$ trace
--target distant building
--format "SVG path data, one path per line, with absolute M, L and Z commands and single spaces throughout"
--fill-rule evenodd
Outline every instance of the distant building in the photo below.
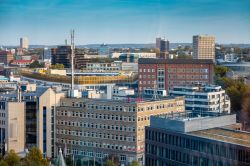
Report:
M 115 52 L 113 53 L 112 54 L 112 58 L 120 58 L 121 55 L 122 59 L 125 59 L 122 61 L 126 62 L 128 61 L 127 58 L 127 56 L 134 57 L 132 58 L 136 60 L 133 60 L 137 62 L 138 58 L 156 58 L 156 53 L 147 52 L 131 53 L 121 53 Z
M 241 131 L 240 130 L 242 125 L 236 124 L 236 115 L 208 113 L 195 114 L 183 112 L 184 113 L 177 113 L 155 116 L 151 116 L 150 121 L 150 126 L 145 126 L 145 143 L 146 141 L 145 149 L 146 161 L 145 166 L 163 166 L 174 165 L 179 166 L 183 165 L 188 166 L 194 165 L 199 166 L 221 166 L 238 165 L 245 166 L 250 165 L 250 142 L 248 141 L 250 137 L 250 133 Z
M 55 63 L 62 64 L 63 64 L 65 68 L 70 68 L 71 66 L 71 46 L 67 45 L 63 46 L 59 46 L 56 48 L 52 48 L 51 51 L 52 61 L 52 65 L 57 64 Z M 74 60 L 75 68 L 77 69 L 81 69 L 86 67 L 86 63 L 90 61 L 90 60 L 85 58 L 84 52 L 80 52 L 82 51 L 79 49 L 75 49 L 75 56 Z
M 6 64 L 4 65 L 8 65 L 13 59 L 14 61 L 14 57 L 13 54 L 9 51 L 0 51 L 0 62 Z
M 23 37 L 21 38 L 20 39 L 20 48 L 27 49 L 29 48 L 29 42 L 27 37 Z
M 186 85 L 190 86 L 197 83 L 206 84 L 213 84 L 214 64 L 212 60 L 210 59 L 157 59 L 143 58 L 139 60 L 139 76 L 138 83 L 139 91 L 143 91 L 146 89 L 155 89 L 155 83 L 158 90 L 165 90 L 168 92 L 174 86 L 181 86 Z
M 24 151 L 25 147 L 25 106 L 24 102 L 10 101 L 5 101 L 0 99 L 0 128 L 0 155 L 3 156 L 12 149 L 17 153 Z
M 52 61 L 52 65 L 55 65 L 56 63 L 61 64 L 63 64 L 65 68 L 70 68 L 71 66 L 71 46 L 66 45 L 64 46 L 58 46 L 57 48 L 53 48 L 51 49 Z
M 64 150 L 64 156 L 74 155 L 74 158 L 82 158 L 84 157 L 93 158 L 100 163 L 104 163 L 104 158 L 110 155 L 114 155 L 118 157 L 121 165 L 129 165 L 134 160 L 136 160 L 143 165 L 144 157 L 144 134 L 145 132 L 144 127 L 149 125 L 149 119 L 151 115 L 157 115 L 166 113 L 184 111 L 184 98 L 180 97 L 176 98 L 168 98 L 157 101 L 153 100 L 137 101 L 121 101 L 93 99 L 77 98 L 65 98 L 61 100 L 61 104 L 56 108 L 57 112 L 56 125 L 57 123 L 57 141 L 58 149 L 60 148 Z
M 196 59 L 213 59 L 211 60 L 215 61 L 215 37 L 211 36 L 203 35 L 196 35 L 198 36 L 193 36 L 193 58 Z
M 161 38 L 156 38 L 156 48 L 158 48 L 160 52 L 160 57 L 164 58 L 168 58 L 165 56 L 168 56 L 169 52 L 169 41 L 164 38 L 163 39 Z
M 33 61 L 34 60 L 13 60 L 11 63 L 12 66 L 25 67 L 29 66 Z
M 100 57 L 104 56 L 105 57 L 109 57 L 110 53 L 110 49 L 108 45 L 103 43 L 102 46 L 101 44 L 98 50 L 98 54 Z
M 230 106 L 231 106 L 229 98 L 225 92 L 226 91 L 221 88 L 221 86 L 211 85 L 200 85 L 196 86 L 174 86 L 172 90 L 169 91 L 169 95 L 174 96 L 185 96 L 185 101 L 186 111 L 195 112 L 201 112 L 208 111 L 224 113 L 230 113 Z

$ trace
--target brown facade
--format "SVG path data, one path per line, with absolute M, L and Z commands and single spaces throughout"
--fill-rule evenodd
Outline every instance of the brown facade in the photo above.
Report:
M 12 53 L 7 51 L 0 51 L 0 62 L 4 63 L 6 65 L 10 63 L 10 61 L 14 60 L 14 57 Z
M 139 78 L 138 82 L 139 90 L 142 91 L 145 89 L 151 89 L 155 87 L 158 89 L 164 90 L 164 89 L 168 91 L 170 89 L 174 86 L 192 85 L 196 83 L 208 84 L 212 84 L 213 82 L 214 65 L 212 60 L 186 59 L 174 59 L 176 60 L 168 59 L 139 59 Z

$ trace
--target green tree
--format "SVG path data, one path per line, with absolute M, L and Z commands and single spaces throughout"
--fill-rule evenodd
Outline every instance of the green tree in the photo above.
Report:
M 108 159 L 105 163 L 105 166 L 116 166 L 114 162 L 113 161 Z
M 49 162 L 45 159 L 44 159 L 40 150 L 41 149 L 36 148 L 38 147 L 33 147 L 28 154 L 25 159 L 25 165 L 32 166 L 49 166 Z
M 0 166 L 8 166 L 8 163 L 6 161 L 2 160 L 0 162 Z
M 51 67 L 49 68 L 54 69 L 64 69 L 64 65 L 62 64 L 60 64 L 56 63 L 55 65 L 51 65 Z
M 44 64 L 40 64 L 37 60 L 33 62 L 28 66 L 31 68 L 43 68 L 44 66 Z
M 139 166 L 139 165 L 138 161 L 135 160 L 134 159 L 130 165 L 131 166 Z
M 230 72 L 230 69 L 226 67 L 218 65 L 215 66 L 215 71 L 214 71 L 216 76 L 220 77 L 224 77 L 229 70 Z
M 18 155 L 16 154 L 14 150 L 10 150 L 7 154 L 5 158 L 4 159 L 6 163 L 10 166 L 16 166 L 20 164 L 20 159 Z

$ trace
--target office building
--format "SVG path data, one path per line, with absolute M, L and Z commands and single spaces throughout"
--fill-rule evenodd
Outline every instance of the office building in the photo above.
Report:
M 14 57 L 13 54 L 9 51 L 0 51 L 0 62 L 3 63 L 5 64 L 3 65 L 8 65 L 13 59 L 14 61 Z
M 56 63 L 65 65 L 64 66 L 64 68 L 70 68 L 71 66 L 71 46 L 67 45 L 63 46 L 59 46 L 56 48 L 52 48 L 51 51 L 52 61 L 52 65 L 56 64 Z M 83 52 L 79 49 L 76 48 L 75 51 L 74 64 L 75 69 L 81 69 L 86 68 L 86 63 L 90 61 L 90 60 L 85 58 L 84 52 Z
M 110 49 L 108 45 L 104 43 L 101 45 L 100 46 L 98 50 L 98 55 L 101 57 L 109 57 L 110 53 Z
M 64 97 L 64 93 L 60 92 L 56 92 L 52 89 L 47 87 L 38 87 L 34 84 L 21 84 L 22 93 L 21 100 L 24 104 L 24 107 L 19 107 L 25 109 L 20 111 L 24 112 L 25 118 L 25 144 L 26 148 L 31 149 L 34 145 L 40 149 L 44 156 L 50 158 L 56 155 L 56 151 L 55 150 L 56 146 L 55 141 L 56 141 L 55 136 L 55 108 L 59 103 L 61 97 Z M 0 94 L 0 101 L 13 101 L 17 100 L 17 96 L 15 91 L 12 93 L 4 94 Z M 12 107 L 14 110 L 20 108 L 16 107 Z
M 184 97 L 178 97 L 176 98 L 168 98 L 157 101 L 153 100 L 136 101 L 127 101 L 129 100 L 120 101 L 97 99 L 73 98 L 63 98 L 59 107 L 56 108 L 57 112 L 56 122 L 57 126 L 57 140 L 58 148 L 64 149 L 64 155 L 74 155 L 75 158 L 80 157 L 87 157 L 94 159 L 100 163 L 102 163 L 104 158 L 110 155 L 114 155 L 118 157 L 120 161 L 120 164 L 127 165 L 134 160 L 138 160 L 142 165 L 144 158 L 144 127 L 149 125 L 149 117 L 152 115 L 157 115 L 172 112 L 182 112 L 184 109 Z
M 203 35 L 195 35 L 197 36 L 193 36 L 193 58 L 196 59 L 213 59 L 211 60 L 215 61 L 215 37 L 211 36 Z
M 164 38 L 156 38 L 156 48 L 158 48 L 160 52 L 160 57 L 164 58 L 168 58 L 165 56 L 168 56 L 169 52 L 169 41 Z
M 146 161 L 146 166 L 184 166 L 194 165 L 199 166 L 223 166 L 236 165 L 245 166 L 250 165 L 250 144 L 249 140 L 250 136 L 249 132 L 240 131 L 242 125 L 236 124 L 236 115 L 213 113 L 205 113 L 199 114 L 182 112 L 184 113 L 169 114 L 150 117 L 150 126 L 146 127 L 146 135 L 145 133 L 146 141 L 145 149 Z
M 213 80 L 214 66 L 213 61 L 209 59 L 157 59 L 143 58 L 139 60 L 139 77 L 138 81 L 139 91 L 142 92 L 146 89 L 155 89 L 155 83 L 158 90 L 166 90 L 167 92 L 175 86 L 181 86 L 185 85 L 190 86 L 196 83 L 207 84 L 213 84 Z
M 0 155 L 3 156 L 8 152 L 13 149 L 14 151 L 18 153 L 24 151 L 25 147 L 25 106 L 24 102 L 12 101 L 8 101 L 0 100 Z
M 59 46 L 56 48 L 52 48 L 51 51 L 52 61 L 52 65 L 54 65 L 58 63 L 59 64 L 63 64 L 64 66 L 64 68 L 70 68 L 71 66 L 71 46 L 66 45 L 64 46 Z
M 185 103 L 186 111 L 197 111 L 199 112 L 208 111 L 224 113 L 230 113 L 230 100 L 228 96 L 225 92 L 226 91 L 221 88 L 221 86 L 211 85 L 199 85 L 195 86 L 174 86 L 172 90 L 169 91 L 169 95 L 174 96 L 185 96 Z
M 24 49 L 28 49 L 29 47 L 29 42 L 27 37 L 24 37 L 20 38 L 20 48 Z

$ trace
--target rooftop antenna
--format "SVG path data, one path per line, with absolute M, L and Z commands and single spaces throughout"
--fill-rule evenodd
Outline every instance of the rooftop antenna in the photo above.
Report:
M 159 99 L 159 97 L 157 91 L 157 81 L 158 80 L 154 81 L 154 90 L 153 88 L 154 92 L 153 90 L 153 95 L 152 99 L 155 100 Z
M 74 97 L 74 53 L 75 49 L 74 40 L 74 30 L 71 30 L 71 97 Z
M 21 102 L 22 98 L 21 100 L 22 97 L 21 96 L 21 88 L 19 82 L 17 85 L 17 102 Z

